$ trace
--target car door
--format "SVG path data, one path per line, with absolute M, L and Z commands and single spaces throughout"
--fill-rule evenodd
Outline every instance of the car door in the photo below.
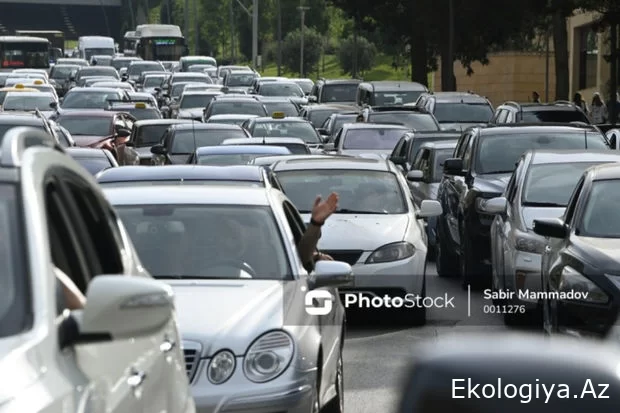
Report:
M 514 217 L 518 210 L 518 205 L 515 204 L 517 200 L 516 196 L 519 186 L 517 169 L 515 170 L 509 181 L 504 194 L 507 200 L 507 208 L 505 216 L 500 214 L 495 216 L 494 221 L 491 227 L 491 234 L 492 262 L 493 268 L 496 272 L 498 288 L 502 289 L 506 287 L 505 275 L 511 271 L 506 268 L 506 263 L 511 261 L 511 252 L 510 242 L 511 230 L 514 224 Z
M 446 217 L 446 224 L 452 240 L 457 244 L 460 242 L 458 221 L 461 197 L 465 191 L 466 187 L 463 176 L 444 175 L 444 197 L 443 202 L 445 203 Z M 472 137 L 471 132 L 467 132 L 462 138 L 455 151 L 455 158 L 459 158 L 464 159 L 465 152 Z
M 408 181 L 407 180 L 409 189 L 410 190 L 415 204 L 418 206 L 421 204 L 422 200 L 426 199 L 425 195 L 427 191 L 426 190 L 429 184 L 421 181 L 416 182 Z M 426 171 L 428 173 L 430 157 L 430 150 L 426 148 L 421 148 L 415 158 L 412 170 Z

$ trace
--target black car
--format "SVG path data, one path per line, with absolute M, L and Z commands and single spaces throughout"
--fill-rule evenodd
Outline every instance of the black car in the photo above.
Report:
M 438 131 L 436 132 L 406 132 L 396 145 L 390 156 L 390 160 L 401 167 L 404 173 L 409 172 L 412 168 L 414 161 L 420 147 L 427 143 L 450 142 L 455 142 L 460 138 L 461 133 L 454 131 Z
M 592 167 L 584 172 L 573 193 L 562 218 L 534 219 L 534 233 L 550 238 L 542 256 L 542 301 L 544 328 L 550 333 L 565 332 L 583 336 L 604 336 L 610 333 L 618 334 L 614 327 L 620 306 L 620 209 L 620 166 L 616 163 Z
M 327 79 L 321 78 L 316 82 L 308 96 L 308 101 L 311 103 L 343 104 L 356 105 L 358 86 L 363 81 L 356 79 Z
M 490 122 L 495 124 L 518 123 L 560 123 L 578 122 L 587 124 L 591 124 L 591 121 L 581 108 L 569 101 L 558 101 L 551 103 L 519 103 L 510 101 L 498 106 Z
M 460 273 L 463 288 L 473 283 L 479 285 L 488 283 L 490 279 L 490 229 L 494 215 L 485 212 L 484 207 L 486 200 L 500 196 L 504 190 L 519 158 L 526 150 L 545 149 L 587 149 L 602 150 L 609 149 L 608 143 L 604 135 L 595 127 L 570 125 L 558 126 L 529 125 L 525 126 L 513 125 L 511 126 L 477 127 L 468 129 L 460 138 L 452 158 L 446 160 L 444 164 L 444 175 L 438 190 L 438 201 L 442 204 L 443 214 L 438 218 L 436 231 L 438 238 L 436 253 L 437 271 L 440 276 L 449 276 Z
M 347 123 L 354 123 L 356 120 L 359 114 L 358 112 L 346 112 L 342 113 L 332 113 L 323 123 L 317 130 L 321 136 L 322 136 L 329 142 L 333 143 L 333 140 L 336 134 L 343 125 Z
M 439 92 L 420 96 L 415 105 L 422 108 L 433 114 L 443 129 L 450 129 L 463 130 L 469 127 L 488 123 L 494 115 L 493 107 L 487 98 L 476 94 L 464 92 Z

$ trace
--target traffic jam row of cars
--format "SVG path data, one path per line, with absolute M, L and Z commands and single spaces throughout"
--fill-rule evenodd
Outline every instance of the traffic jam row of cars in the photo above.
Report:
M 486 98 L 472 93 L 432 92 L 414 82 L 367 82 L 352 80 L 266 78 L 244 66 L 218 66 L 211 57 L 189 56 L 176 63 L 118 57 L 92 65 L 78 59 L 60 59 L 49 73 L 31 69 L 2 74 L 0 178 L 0 269 L 9 276 L 0 293 L 0 338 L 12 337 L 0 364 L 28 373 L 14 376 L 0 395 L 13 411 L 37 411 L 57 403 L 67 406 L 105 406 L 110 411 L 342 412 L 345 308 L 339 299 L 327 314 L 306 311 L 305 292 L 320 289 L 333 297 L 350 290 L 368 296 L 426 296 L 428 261 L 435 260 L 439 277 L 459 277 L 463 286 L 479 285 L 492 292 L 498 306 L 509 325 L 541 310 L 545 331 L 604 336 L 612 330 L 617 316 L 620 288 L 616 245 L 620 232 L 615 222 L 620 181 L 615 129 L 603 132 L 578 108 L 566 102 L 520 105 L 510 101 L 494 109 Z M 339 196 L 338 210 L 324 223 L 319 248 L 334 259 L 318 261 L 309 276 L 298 253 L 318 194 L 325 198 L 335 191 Z M 52 275 L 68 277 L 86 299 L 82 306 L 72 307 L 54 285 Z M 418 327 L 426 323 L 426 308 L 392 308 L 390 318 Z M 26 390 L 33 387 L 50 396 L 34 398 Z

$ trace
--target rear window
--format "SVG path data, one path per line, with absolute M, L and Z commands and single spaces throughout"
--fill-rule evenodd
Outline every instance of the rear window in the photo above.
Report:
M 282 112 L 288 117 L 296 117 L 300 114 L 295 104 L 291 102 L 263 102 L 266 108 L 268 113 L 278 112 Z
M 210 115 L 227 114 L 252 115 L 263 116 L 267 116 L 267 113 L 263 105 L 257 102 L 235 102 L 215 101 L 210 103 Z
M 407 130 L 405 129 L 353 129 L 348 131 L 344 138 L 344 141 L 342 145 L 342 150 L 392 150 L 396 145 L 400 139 Z
M 433 115 L 421 113 L 412 113 L 405 111 L 401 112 L 390 112 L 392 113 L 380 112 L 370 113 L 368 117 L 368 121 L 374 123 L 382 123 L 403 125 L 410 129 L 417 131 L 439 131 L 440 127 L 433 116 Z
M 577 122 L 583 122 L 588 124 L 592 123 L 583 112 L 576 110 L 546 110 L 544 111 L 526 111 L 522 113 L 522 121 L 535 123 L 540 122 L 562 123 Z
M 171 125 L 165 124 L 159 125 L 149 125 L 141 126 L 137 129 L 136 133 L 135 144 L 136 147 L 149 147 L 157 144 L 161 142 L 163 136 L 167 129 Z

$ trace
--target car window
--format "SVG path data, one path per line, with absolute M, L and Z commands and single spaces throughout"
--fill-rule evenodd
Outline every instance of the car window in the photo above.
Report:
M 508 111 L 504 109 L 500 109 L 498 112 L 498 113 L 495 120 L 496 123 L 505 123 L 508 113 Z
M 393 150 L 395 146 L 403 135 L 408 130 L 404 129 L 352 129 L 347 131 L 347 133 L 344 137 L 342 149 L 347 150 L 368 150 L 372 149 L 385 150 Z
M 477 123 L 487 123 L 492 118 L 493 114 L 492 108 L 487 103 L 449 103 L 436 103 L 433 114 L 439 122 L 452 123 L 464 122 Z
M 201 129 L 193 130 L 189 129 L 187 130 L 178 130 L 175 132 L 171 150 L 170 151 L 171 154 L 192 154 L 198 147 L 207 146 L 217 146 L 227 139 L 242 138 L 248 138 L 241 129 L 237 130 L 225 130 L 211 129 L 207 130 Z
M 561 123 L 578 122 L 591 123 L 585 114 L 577 110 L 546 110 L 542 111 L 526 111 L 522 112 L 522 122 L 552 122 Z
M 433 171 L 434 170 L 432 178 L 432 182 L 439 182 L 443 175 L 443 167 L 446 159 L 452 158 L 452 150 L 437 150 L 435 153 L 433 164 L 434 163 Z
M 120 94 L 117 92 L 96 92 L 98 91 L 74 92 L 70 91 L 64 98 L 61 105 L 62 109 L 104 109 L 108 107 L 108 99 L 117 100 L 121 98 Z
M 107 136 L 111 134 L 111 119 L 108 117 L 63 116 L 62 116 L 56 120 L 61 126 L 68 130 L 71 135 L 76 136 L 84 135 L 85 136 Z
M 288 117 L 295 117 L 299 115 L 298 111 L 297 106 L 291 102 L 263 102 L 266 108 L 268 113 L 280 112 L 284 113 Z
M 357 94 L 358 84 L 323 84 L 321 88 L 320 97 L 320 103 L 335 102 L 355 102 Z
M 616 179 L 593 181 L 585 206 L 582 219 L 578 229 L 579 235 L 584 237 L 605 238 L 620 238 L 620 211 L 617 209 L 620 204 L 620 180 Z
M 267 113 L 263 105 L 257 102 L 236 102 L 214 101 L 210 103 L 210 116 L 214 115 L 223 114 L 249 115 L 266 116 Z
M 280 121 L 276 121 L 272 122 L 255 122 L 251 133 L 253 137 L 290 137 L 302 139 L 305 143 L 316 144 L 321 142 L 317 132 L 311 124 L 306 122 Z
M 440 128 L 432 114 L 424 113 L 410 113 L 406 111 L 394 112 L 389 113 L 383 112 L 371 112 L 368 117 L 368 122 L 377 123 L 397 124 L 406 126 L 409 129 L 417 131 L 439 131 Z
M 144 125 L 136 128 L 135 133 L 135 143 L 134 141 L 136 147 L 148 147 L 160 143 L 162 139 L 164 134 L 169 126 L 168 124 L 157 124 L 155 125 Z
M 565 223 L 571 226 L 576 209 L 577 204 L 583 188 L 585 184 L 585 176 L 582 176 L 575 187 L 575 188 L 570 197 L 567 208 L 565 212 Z
M 568 164 L 549 164 L 533 165 L 529 170 L 526 177 L 523 190 L 522 201 L 522 206 L 559 207 L 566 207 L 570 197 L 584 171 L 597 163 L 576 162 Z

